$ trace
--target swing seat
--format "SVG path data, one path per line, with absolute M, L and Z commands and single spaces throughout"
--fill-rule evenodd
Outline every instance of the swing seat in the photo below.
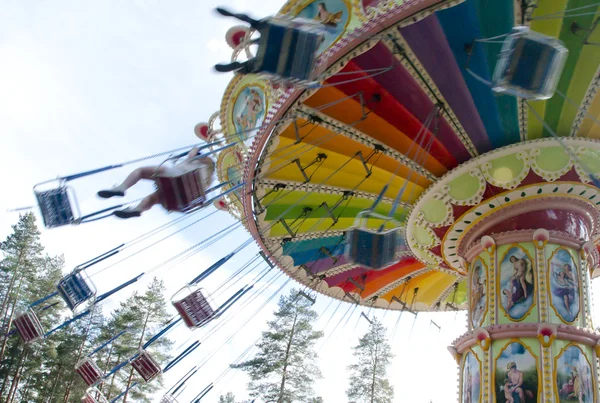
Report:
M 84 272 L 79 270 L 74 270 L 73 272 L 66 275 L 57 283 L 57 290 L 69 308 L 73 311 L 83 303 L 91 299 L 96 293 L 96 289 L 87 275 L 84 276 Z
M 165 395 L 161 398 L 160 403 L 178 403 L 178 402 L 174 396 L 170 395 Z
M 82 377 L 85 383 L 89 386 L 93 386 L 98 384 L 102 381 L 104 374 L 94 361 L 90 357 L 86 357 L 78 363 L 75 367 L 75 371 Z
M 73 224 L 78 222 L 80 215 L 74 193 L 71 188 L 67 186 L 65 181 L 58 181 L 58 186 L 53 188 L 39 190 L 40 186 L 51 182 L 40 183 L 34 187 L 34 191 L 41 213 L 45 228 L 53 228 Z M 53 184 L 57 181 L 51 181 Z
M 162 371 L 158 363 L 152 358 L 148 352 L 144 350 L 140 350 L 140 351 L 136 357 L 132 359 L 131 364 L 141 377 L 147 382 L 153 379 L 160 374 Z
M 276 81 L 288 81 L 300 83 L 306 83 L 314 80 L 314 66 L 316 61 L 318 48 L 324 39 L 323 30 L 319 24 L 311 24 L 301 20 L 274 18 L 268 18 L 259 30 L 260 38 L 257 54 L 250 62 L 250 73 L 269 75 Z
M 384 216 L 367 211 L 359 213 L 353 227 L 346 232 L 347 240 L 345 253 L 349 261 L 373 270 L 382 270 L 399 261 L 398 254 L 404 249 L 404 239 L 400 223 L 390 217 Z M 367 227 L 369 218 L 382 220 L 386 223 L 391 224 L 394 228 L 380 230 L 380 227 L 374 228 Z
M 109 403 L 109 400 L 96 388 L 93 387 L 86 390 L 86 394 L 83 397 L 81 401 L 84 403 Z
M 207 298 L 204 294 L 202 289 L 199 288 L 185 296 L 184 298 L 171 301 L 173 305 L 185 323 L 188 328 L 195 329 L 202 326 L 213 319 L 215 312 L 211 306 Z M 187 287 L 181 291 L 190 291 Z M 177 294 L 173 297 L 176 298 Z
M 13 322 L 15 326 L 17 331 L 24 342 L 28 344 L 43 338 L 45 333 L 43 328 L 37 316 L 33 310 L 29 310 L 24 313 L 16 317 Z
M 185 213 L 201 207 L 206 200 L 206 194 L 203 185 L 205 178 L 202 177 L 201 168 L 196 168 L 178 176 L 159 175 L 154 177 L 161 196 L 163 206 L 169 211 L 175 211 Z
M 508 94 L 526 99 L 539 100 L 551 98 L 554 94 L 562 73 L 568 54 L 568 50 L 560 40 L 531 31 L 526 27 L 515 27 L 512 32 L 504 41 L 503 47 L 494 71 L 492 88 L 495 92 Z

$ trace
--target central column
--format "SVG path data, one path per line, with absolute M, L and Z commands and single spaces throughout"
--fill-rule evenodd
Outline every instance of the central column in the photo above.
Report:
M 463 263 L 467 267 L 469 332 L 456 340 L 451 348 L 460 366 L 460 380 L 459 403 L 488 402 L 500 403 L 511 402 L 519 403 L 540 402 L 552 403 L 573 402 L 598 402 L 597 336 L 591 319 L 590 268 L 595 266 L 599 254 L 587 237 L 591 232 L 596 210 L 574 200 L 568 201 L 563 199 L 549 204 L 540 200 L 528 206 L 517 205 L 497 213 L 496 217 L 470 231 L 465 237 L 470 240 L 462 255 Z M 502 230 L 511 226 L 528 229 L 508 231 Z

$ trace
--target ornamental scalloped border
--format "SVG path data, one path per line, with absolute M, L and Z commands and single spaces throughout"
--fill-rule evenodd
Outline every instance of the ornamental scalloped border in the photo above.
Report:
M 411 249 L 415 248 L 420 249 L 412 235 L 413 229 L 413 225 L 420 225 L 426 228 L 424 218 L 420 210 L 425 203 L 437 193 L 442 193 L 444 188 L 448 183 L 457 178 L 474 169 L 480 168 L 485 163 L 494 159 L 523 152 L 523 148 L 530 150 L 540 146 L 545 148 L 556 146 L 556 140 L 552 138 L 544 138 L 510 145 L 492 151 L 465 162 L 443 176 L 440 179 L 421 194 L 414 204 L 409 214 L 407 229 L 407 238 Z M 600 140 L 594 139 L 570 138 L 563 139 L 569 146 L 576 147 L 578 154 L 587 148 L 600 148 Z M 471 199 L 465 201 L 465 205 L 476 205 L 480 203 L 479 195 L 482 189 Z M 575 168 L 582 182 L 586 183 L 590 181 L 589 177 L 582 172 L 576 164 Z M 502 188 L 509 188 L 519 186 L 510 182 L 503 184 Z M 528 157 L 523 159 L 524 166 L 523 171 L 528 171 L 527 166 L 529 161 Z M 430 248 L 431 246 L 426 245 L 421 247 Z M 569 163 L 572 162 L 570 158 Z
M 600 189 L 584 184 L 575 184 L 571 182 L 565 182 L 563 183 L 547 183 L 542 185 L 534 184 L 497 195 L 467 212 L 461 216 L 459 220 L 451 226 L 443 237 L 441 254 L 444 260 L 453 268 L 459 269 L 461 262 L 459 258 L 462 240 L 466 234 L 487 218 L 496 212 L 498 208 L 502 209 L 504 206 L 529 202 L 534 202 L 541 197 L 557 195 L 554 191 L 556 189 L 562 190 L 563 193 L 557 196 L 567 196 L 571 198 L 585 202 L 582 196 L 578 196 L 579 193 L 587 193 L 591 190 L 593 192 L 590 196 L 594 199 L 600 195 Z M 500 198 L 504 200 L 508 199 L 510 201 L 503 203 L 497 203 Z M 573 188 L 573 194 L 566 193 Z M 599 197 L 597 203 L 600 203 Z

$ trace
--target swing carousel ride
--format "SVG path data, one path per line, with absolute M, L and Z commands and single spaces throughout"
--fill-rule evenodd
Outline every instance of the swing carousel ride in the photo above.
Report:
M 600 336 L 592 322 L 591 280 L 599 274 L 600 206 L 600 94 L 600 30 L 596 29 L 600 4 L 590 0 L 516 1 L 453 0 L 289 0 L 275 17 L 258 20 L 218 8 L 219 14 L 242 21 L 227 32 L 226 39 L 233 51 L 230 63 L 215 66 L 219 72 L 234 71 L 219 110 L 193 130 L 204 142 L 199 153 L 215 156 L 218 184 L 206 190 L 199 170 L 157 178 L 164 208 L 187 213 L 212 205 L 235 216 L 251 234 L 266 261 L 309 289 L 353 304 L 412 313 L 468 310 L 468 331 L 448 347 L 460 367 L 459 402 L 598 402 Z M 253 283 L 241 289 L 215 310 L 196 286 L 248 243 L 244 243 L 191 281 L 172 301 L 181 318 L 168 325 L 157 337 L 180 321 L 195 329 L 216 318 L 251 289 Z M 79 214 L 66 182 L 97 171 L 61 178 L 50 187 L 35 189 L 46 227 L 83 223 L 114 208 L 86 215 Z M 82 275 L 93 261 L 78 267 L 60 283 L 57 291 L 71 309 L 95 297 L 95 304 L 140 277 L 97 297 Z M 45 336 L 32 307 L 41 303 L 36 300 L 29 312 L 16 320 L 17 331 L 28 342 Z M 145 349 L 152 339 L 129 362 L 148 382 L 162 370 Z M 106 378 L 90 359 L 94 351 L 77 368 L 92 388 Z M 169 369 L 198 346 L 193 344 L 164 369 Z M 96 259 L 102 260 L 121 250 L 124 245 Z

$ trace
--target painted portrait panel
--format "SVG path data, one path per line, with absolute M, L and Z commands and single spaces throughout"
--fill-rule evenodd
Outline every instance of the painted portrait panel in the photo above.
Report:
M 536 359 L 530 351 L 520 342 L 515 341 L 510 343 L 503 349 L 501 354 L 496 361 L 495 386 L 496 403 L 532 403 L 537 402 L 538 390 L 538 376 Z
M 594 387 L 593 382 L 592 369 L 589 362 L 579 347 L 572 345 L 564 349 L 558 357 L 556 367 L 556 386 L 559 399 L 559 403 L 577 402 L 586 403 L 594 403 Z
M 533 263 L 531 258 L 524 249 L 518 246 L 512 246 L 505 254 L 500 264 L 500 288 L 502 307 L 510 319 L 517 320 L 523 319 L 529 312 L 535 302 L 535 289 L 534 270 Z
M 472 351 L 469 351 L 466 355 L 462 374 L 461 403 L 479 403 L 481 399 L 481 365 Z
M 325 29 L 325 41 L 318 47 L 317 54 L 321 53 L 328 48 L 339 38 L 346 28 L 349 18 L 349 12 L 348 7 L 343 0 L 317 0 L 312 2 L 302 9 L 296 16 L 311 20 L 316 20 L 322 23 Z
M 237 137 L 244 143 L 251 140 L 257 131 L 256 129 L 262 125 L 266 112 L 266 97 L 263 89 L 258 86 L 247 86 L 242 89 L 236 99 L 233 108 L 233 113 L 232 117 Z
M 577 318 L 580 308 L 580 293 L 578 271 L 572 256 L 567 250 L 560 248 L 553 253 L 550 259 L 549 268 L 551 299 L 552 304 L 558 316 L 564 321 L 571 323 Z
M 485 316 L 487 304 L 487 268 L 481 259 L 478 258 L 471 264 L 470 300 L 471 322 L 473 327 L 479 327 L 483 322 Z

